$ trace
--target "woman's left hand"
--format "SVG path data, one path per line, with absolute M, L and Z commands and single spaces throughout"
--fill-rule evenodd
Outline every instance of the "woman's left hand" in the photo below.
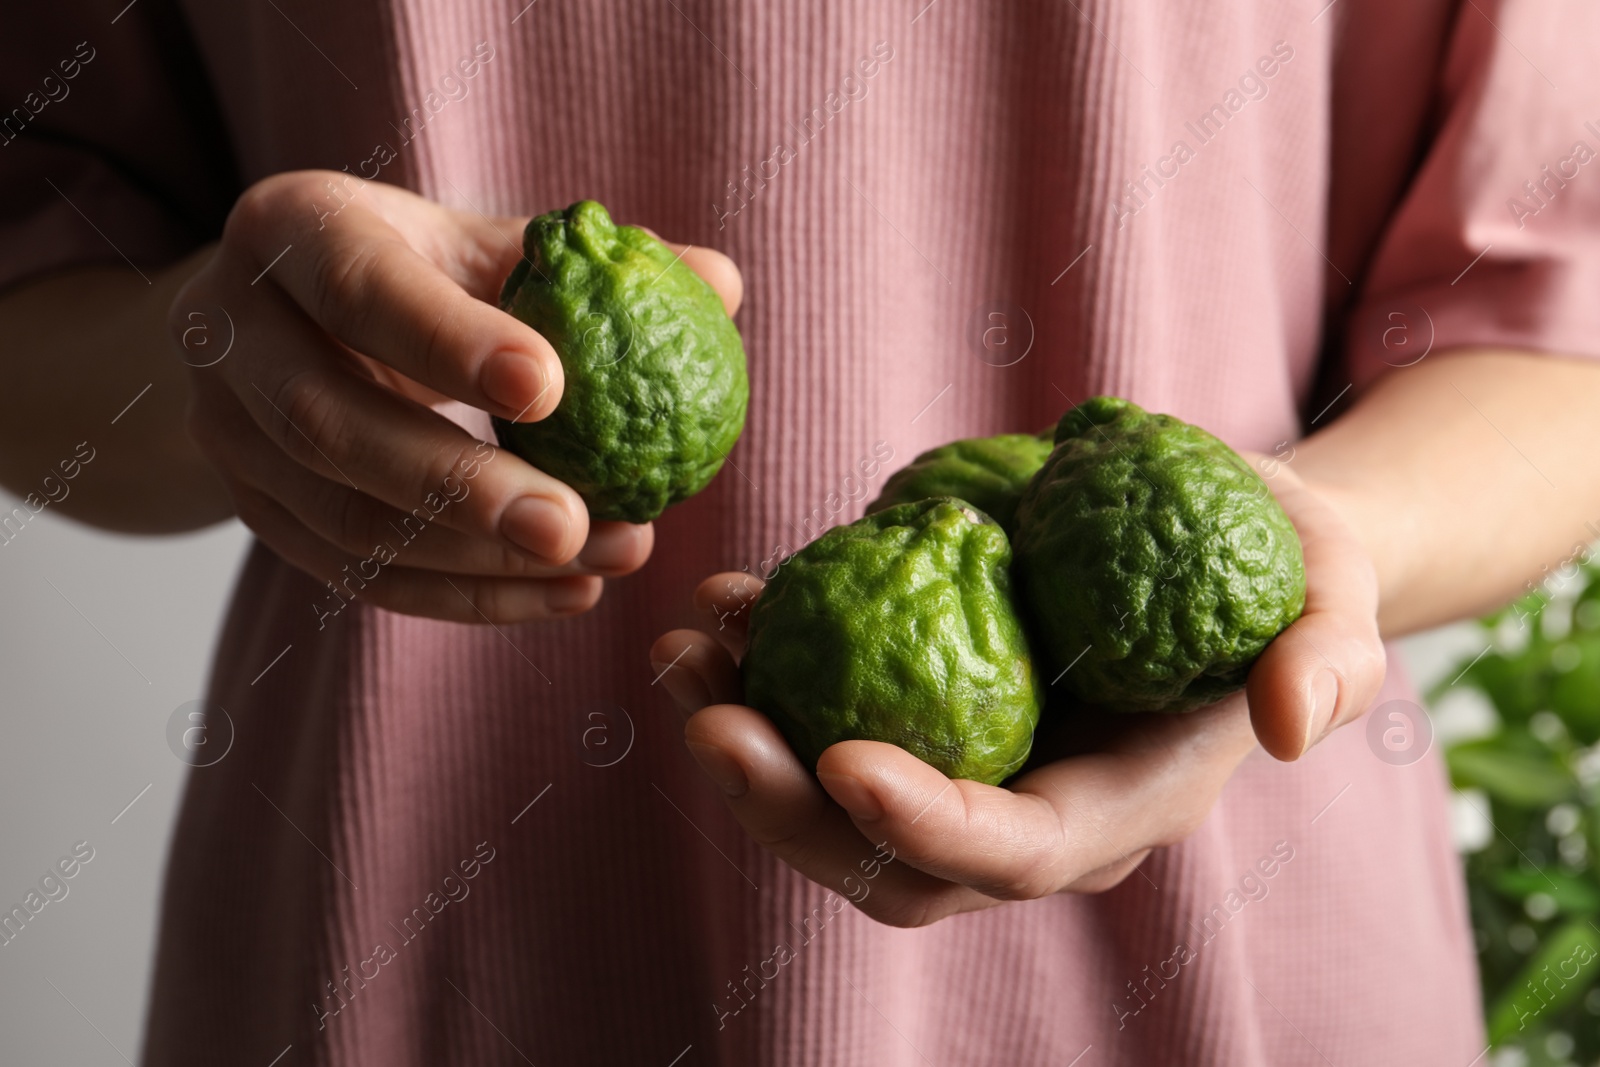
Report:
M 1278 759 L 1296 759 L 1331 730 L 1362 715 L 1384 682 L 1385 656 L 1376 621 L 1379 594 L 1373 568 L 1360 544 L 1329 498 L 1280 465 L 1268 482 L 1299 532 L 1305 554 L 1307 601 L 1303 616 L 1269 645 L 1250 673 L 1245 691 L 1194 713 L 1084 718 L 1041 727 L 1031 768 L 1003 788 L 948 778 L 896 745 L 860 740 L 838 743 L 824 752 L 813 777 L 768 718 L 743 704 L 736 658 L 743 653 L 749 612 L 762 584 L 744 573 L 717 574 L 700 585 L 694 603 L 717 621 L 713 631 L 680 630 L 665 634 L 653 646 L 650 658 L 668 691 L 689 714 L 685 741 L 705 772 L 723 789 L 731 812 L 753 839 L 808 878 L 843 894 L 871 917 L 897 927 L 923 926 L 953 914 L 1061 892 L 1098 892 L 1120 883 L 1155 848 L 1179 842 L 1201 825 L 1239 763 L 1259 743 Z M 1096 732 L 1088 752 L 1083 737 L 1068 740 L 1079 754 L 1052 759 L 1043 749 L 1065 732 Z M 859 873 L 871 869 L 877 876 L 868 884 Z

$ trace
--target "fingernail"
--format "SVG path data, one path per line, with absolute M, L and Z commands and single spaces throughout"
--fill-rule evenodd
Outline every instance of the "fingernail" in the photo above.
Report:
M 589 569 L 605 571 L 620 571 L 633 567 L 637 560 L 642 527 L 624 526 L 596 531 L 591 526 L 591 535 L 577 558 L 578 563 Z
M 550 583 L 547 590 L 547 606 L 552 613 L 558 615 L 571 615 L 587 610 L 595 601 L 594 589 L 589 582 L 581 580 L 555 580 Z
M 852 777 L 840 775 L 819 773 L 818 778 L 832 798 L 854 817 L 866 821 L 876 820 L 883 815 L 884 809 L 872 791 L 863 783 Z
M 741 766 L 721 749 L 701 743 L 686 742 L 687 748 L 706 775 L 730 797 L 743 796 L 748 790 L 748 780 Z
M 660 682 L 684 710 L 693 712 L 709 706 L 712 702 L 708 687 L 694 671 L 680 665 L 659 664 L 652 661 L 652 666 Z
M 549 499 L 530 495 L 519 498 L 507 507 L 501 519 L 500 528 L 502 535 L 518 547 L 547 562 L 561 559 L 571 535 L 571 520 L 566 508 Z
M 1336 707 L 1338 695 L 1338 677 L 1332 670 L 1323 669 L 1314 677 L 1311 689 L 1311 714 L 1308 719 L 1307 730 L 1302 748 L 1302 754 L 1321 740 L 1328 730 Z
M 542 364 L 535 358 L 524 353 L 501 350 L 486 359 L 480 371 L 479 386 L 483 393 L 510 417 L 523 418 L 543 394 L 547 384 Z

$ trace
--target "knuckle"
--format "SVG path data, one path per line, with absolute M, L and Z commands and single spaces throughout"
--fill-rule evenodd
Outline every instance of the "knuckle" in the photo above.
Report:
M 496 573 L 517 577 L 546 577 L 550 570 L 521 554 L 502 545 L 495 545 L 489 564 Z
M 429 319 L 426 334 L 415 337 L 418 371 L 430 383 L 444 384 L 462 378 L 461 358 L 452 342 L 455 332 L 452 328 L 454 316 L 448 305 L 435 309 Z
M 1046 856 L 1036 856 L 1030 858 L 997 885 L 989 890 L 989 894 L 1008 900 L 1035 900 L 1055 892 L 1053 865 Z
M 265 498 L 258 492 L 233 479 L 227 479 L 224 484 L 233 501 L 235 515 L 243 525 L 259 538 L 266 542 L 270 531 L 270 509 Z
M 486 620 L 493 625 L 508 621 L 501 617 L 504 606 L 503 596 L 496 590 L 495 583 L 482 580 L 474 580 L 465 592 L 473 610 L 471 614 L 473 621 Z
M 372 313 L 374 303 L 371 298 L 373 277 L 383 254 L 381 242 L 352 242 L 329 240 L 320 243 L 314 251 L 315 261 L 311 272 L 312 286 L 308 310 L 313 318 L 336 336 L 347 339 L 361 331 Z
M 758 845 L 801 873 L 830 863 L 825 842 L 827 830 L 827 820 L 822 808 L 809 811 L 790 812 L 775 825 L 746 825 L 745 830 Z M 876 899 L 880 894 L 874 893 L 867 899 Z
M 810 826 L 789 825 L 785 830 L 767 831 L 747 827 L 747 831 L 760 847 L 775 854 L 792 866 L 803 866 L 807 856 L 808 835 L 814 831 Z
M 430 485 L 442 492 L 452 484 L 461 483 L 463 479 L 461 472 L 469 469 L 479 453 L 481 442 L 474 439 L 462 440 L 452 439 L 441 444 L 434 454 L 428 473 Z
M 224 223 L 223 232 L 223 243 L 250 246 L 269 227 L 276 216 L 275 205 L 277 200 L 271 179 L 250 186 L 237 198 Z
M 241 523 L 254 533 L 261 534 L 263 510 L 259 502 L 252 494 L 241 491 L 235 484 L 229 483 L 228 489 L 233 502 L 235 515 Z
M 460 441 L 452 437 L 435 448 L 428 460 L 422 467 L 421 484 L 415 487 L 415 495 L 418 503 L 426 506 L 430 512 L 439 513 L 451 505 L 461 503 L 474 510 L 485 507 L 493 508 L 502 507 L 509 500 L 469 503 L 477 492 L 462 493 L 461 488 L 465 483 L 461 471 L 468 470 L 478 453 L 479 442 L 475 440 Z
M 468 597 L 474 608 L 473 621 L 486 620 L 493 625 L 510 624 L 527 621 L 529 614 L 524 603 L 522 610 L 518 610 L 518 602 L 511 594 L 514 586 L 506 582 L 487 579 L 474 582 Z
M 372 503 L 359 493 L 347 490 L 329 481 L 319 504 L 331 518 L 329 529 L 338 546 L 353 553 L 362 554 L 372 549 L 375 540 L 374 531 L 377 526 Z
M 1118 862 L 1085 875 L 1072 885 L 1071 891 L 1080 894 L 1098 894 L 1114 888 L 1128 879 L 1137 868 L 1138 863 L 1131 860 Z
M 284 451 L 307 466 L 314 466 L 317 459 L 336 450 L 338 433 L 341 420 L 334 397 L 323 372 L 308 368 L 294 372 L 279 385 L 270 401 L 280 419 L 272 420 L 275 438 Z
M 890 893 L 875 893 L 856 907 L 881 924 L 900 929 L 919 929 L 932 924 L 938 917 L 934 910 L 932 901 L 920 895 L 906 895 Z
M 294 189 L 302 187 L 306 179 L 304 173 L 289 172 L 270 176 L 254 183 L 245 189 L 236 200 L 224 224 L 223 243 L 251 248 L 277 234 L 289 210 L 289 200 Z

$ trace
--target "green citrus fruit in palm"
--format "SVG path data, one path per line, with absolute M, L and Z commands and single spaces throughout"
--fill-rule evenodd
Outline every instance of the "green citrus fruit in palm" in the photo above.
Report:
M 1037 435 L 1011 434 L 959 440 L 922 453 L 887 480 L 878 498 L 866 509 L 870 512 L 901 504 L 938 496 L 950 496 L 965 500 L 991 516 L 1008 532 L 1012 531 L 1016 506 L 1022 492 L 1053 449 L 1052 432 Z
M 743 430 L 748 398 L 745 357 L 740 336 L 717 293 L 658 240 L 636 227 L 615 225 L 601 204 L 587 201 L 531 219 L 524 232 L 524 258 L 505 280 L 500 305 L 548 339 L 562 360 L 566 386 L 556 411 L 540 422 L 516 423 L 495 419 L 500 444 L 577 490 L 594 518 L 642 523 L 704 488 L 718 471 Z
M 1040 692 L 1025 633 L 1011 599 L 1009 540 L 993 520 L 960 500 L 938 498 L 897 506 L 829 531 L 785 562 L 767 585 L 753 611 L 743 673 L 747 702 L 773 719 L 801 759 L 811 768 L 829 745 L 853 738 L 896 744 L 951 777 L 997 784 L 1025 762 L 1039 716 Z
M 1305 601 L 1305 578 L 1298 534 L 1262 479 L 1243 459 L 1211 434 L 1171 416 L 1148 413 L 1126 400 L 1098 396 L 1065 415 L 1057 426 L 1055 450 L 1025 492 L 1017 512 L 1016 573 L 1051 680 L 1081 701 L 1121 711 L 1185 711 L 1217 700 L 1243 686 L 1250 665 L 1273 638 L 1300 616 Z

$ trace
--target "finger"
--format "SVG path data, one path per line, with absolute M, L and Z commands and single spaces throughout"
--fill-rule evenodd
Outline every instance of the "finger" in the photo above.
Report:
M 527 216 L 490 218 L 481 214 L 456 212 L 456 224 L 473 239 L 467 243 L 454 242 L 432 255 L 458 284 L 481 299 L 498 305 L 499 290 L 507 275 L 526 256 L 519 240 L 529 220 Z M 741 272 L 728 256 L 714 249 L 664 242 L 683 262 L 716 290 L 730 318 L 735 316 L 742 303 L 743 289 Z M 660 236 L 649 227 L 635 227 L 660 240 Z M 415 246 L 420 239 L 408 236 Z
M 424 504 L 406 513 L 351 488 L 348 483 L 332 481 L 288 459 L 249 418 L 236 399 L 224 393 L 217 401 L 236 407 L 232 433 L 217 435 L 210 448 L 211 458 L 231 474 L 276 499 L 304 525 L 339 550 L 361 558 L 378 552 L 402 559 L 407 567 L 483 576 L 538 577 L 584 573 L 617 576 L 635 571 L 647 560 L 653 545 L 653 526 L 622 523 L 596 523 L 576 560 L 559 567 L 541 564 L 497 538 L 491 540 L 463 533 L 438 521 L 440 516 Z M 473 480 L 458 476 L 446 489 L 444 507 L 453 507 L 473 492 Z
M 1085 842 L 1069 841 L 1061 816 L 1046 798 L 962 779 L 952 780 L 897 746 L 873 741 L 845 741 L 829 748 L 818 762 L 817 779 L 865 835 L 889 842 L 903 861 L 940 879 L 963 884 L 995 899 L 1031 899 L 1058 891 L 1070 880 L 1069 873 L 1096 868 L 1117 857 L 1084 850 Z
M 569 616 L 589 610 L 599 599 L 603 581 L 591 576 L 568 576 L 536 579 L 490 578 L 425 571 L 344 554 L 301 525 L 286 509 L 260 491 L 233 479 L 228 484 L 240 520 L 287 562 L 331 586 L 324 602 L 312 605 L 321 621 L 338 614 L 348 601 L 359 600 L 399 613 L 467 623 L 507 624 Z
M 1255 743 L 1242 699 L 1236 698 L 1185 716 L 1151 715 L 1119 737 L 1111 751 L 1056 761 L 1013 781 L 1008 789 L 948 778 L 902 749 L 876 742 L 852 741 L 833 745 L 819 760 L 818 778 L 867 836 L 888 841 L 907 862 L 938 877 L 1000 899 L 1032 899 L 1060 891 L 1107 884 L 1107 879 L 1134 871 L 1139 853 L 1184 839 L 1206 817 L 1227 780 Z
M 408 212 L 390 213 L 386 216 L 412 247 L 442 270 L 471 296 L 496 307 L 500 306 L 500 296 L 505 280 L 517 263 L 525 258 L 521 241 L 529 218 L 525 216 L 487 216 L 468 203 L 466 210 L 442 209 L 450 224 L 442 226 L 437 217 Z
M 991 907 L 997 902 L 963 887 L 944 882 L 897 859 L 881 862 L 891 851 L 875 851 L 876 840 L 863 837 L 843 810 L 831 802 L 807 769 L 802 766 L 773 724 L 756 710 L 736 705 L 713 705 L 692 716 L 684 731 L 689 748 L 708 776 L 721 787 L 733 815 L 753 840 L 808 878 L 843 895 L 873 919 L 900 927 L 922 926 L 957 912 Z
M 1089 894 L 1104 892 L 1120 884 L 1136 871 L 1154 850 L 1142 849 L 1095 871 L 1090 872 L 1066 885 L 1065 891 L 1074 893 Z
M 327 201 L 318 180 L 344 181 L 346 176 L 303 172 L 255 184 L 240 198 L 227 222 L 224 247 L 246 249 L 246 261 L 237 265 L 240 276 L 257 279 L 262 271 L 321 327 L 344 344 L 441 393 L 503 417 L 530 420 L 546 417 L 559 402 L 563 381 L 560 361 L 550 344 L 526 324 L 468 293 L 458 282 L 411 247 L 404 234 L 370 206 L 368 197 L 357 197 L 335 213 L 321 216 L 309 207 Z M 452 214 L 419 197 L 373 183 L 362 189 L 388 206 L 404 200 L 403 213 L 435 219 L 443 232 L 455 229 Z
M 654 523 L 637 524 L 620 521 L 590 522 L 588 538 L 575 560 L 578 570 L 609 577 L 630 574 L 642 567 L 648 561 L 654 546 Z
M 500 287 L 511 270 L 526 257 L 521 245 L 512 235 L 520 237 L 529 221 L 527 217 L 502 217 L 493 219 L 483 216 L 458 213 L 458 225 L 474 239 L 469 245 L 456 244 L 440 252 L 455 257 L 443 266 L 459 284 L 479 298 L 498 305 Z M 718 293 L 730 318 L 735 316 L 742 303 L 743 289 L 741 272 L 729 257 L 714 249 L 663 242 Z M 647 227 L 635 227 L 660 240 L 659 234 Z M 464 259 L 460 253 L 464 250 L 469 254 Z
M 713 703 L 733 703 L 742 700 L 742 685 L 738 670 L 728 652 L 699 630 L 681 629 L 672 631 L 657 639 L 650 651 L 649 657 L 656 683 L 662 684 L 686 714 L 691 714 Z
M 352 361 L 281 295 L 266 294 L 240 313 L 234 355 L 217 366 L 252 418 L 284 453 L 301 465 L 406 512 L 445 499 L 452 485 L 470 477 L 475 491 L 458 505 L 443 509 L 439 521 L 470 535 L 503 541 L 549 564 L 564 564 L 577 554 L 588 535 L 588 510 L 574 491 L 513 455 L 482 442 L 435 411 L 379 385 L 353 369 Z M 201 405 L 190 427 L 197 437 L 209 433 L 216 444 L 230 431 L 222 414 Z
M 488 258 L 486 263 L 481 269 L 472 272 L 481 278 L 476 284 L 487 284 L 489 294 L 483 298 L 499 307 L 501 291 L 508 276 L 518 263 L 528 258 L 523 248 L 522 237 L 530 220 L 528 216 L 500 217 L 487 221 L 487 228 L 477 230 L 478 247 L 484 249 Z
M 743 289 L 741 272 L 729 257 L 717 250 L 691 245 L 686 245 L 664 240 L 654 229 L 644 226 L 634 226 L 670 248 L 680 260 L 702 277 L 721 296 L 728 317 L 734 317 L 742 303 Z
M 718 622 L 713 635 L 736 659 L 742 658 L 747 641 L 750 612 L 764 587 L 764 582 L 745 572 L 721 572 L 704 580 L 697 588 L 693 596 L 695 607 Z
M 1280 496 L 1299 534 L 1304 556 L 1307 590 L 1303 615 L 1268 646 L 1251 670 L 1246 687 L 1254 728 L 1263 748 L 1279 759 L 1295 760 L 1333 728 L 1362 713 L 1380 690 L 1386 671 L 1386 657 L 1376 622 L 1378 598 L 1377 580 L 1369 559 L 1334 511 L 1296 480 L 1280 486 Z
M 717 250 L 696 246 L 685 246 L 666 242 L 675 253 L 682 252 L 681 261 L 711 285 L 722 299 L 726 312 L 730 318 L 736 315 L 742 303 L 743 287 L 741 272 L 729 257 Z

